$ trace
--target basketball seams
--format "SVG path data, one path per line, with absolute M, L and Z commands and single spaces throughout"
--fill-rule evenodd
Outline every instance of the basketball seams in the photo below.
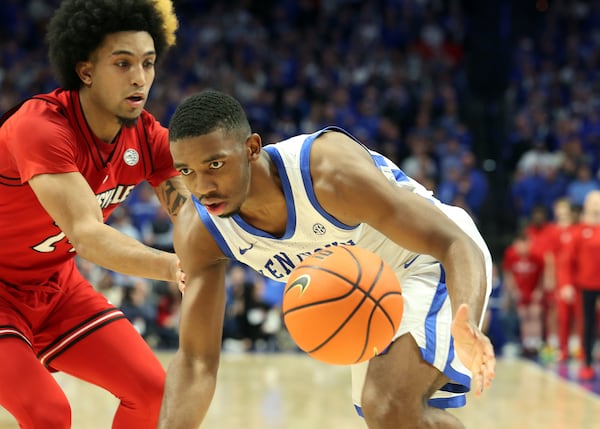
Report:
M 398 327 L 396 327 L 392 317 L 390 315 L 387 309 L 379 304 L 379 303 L 383 301 L 384 298 L 391 296 L 402 296 L 402 292 L 392 291 L 384 293 L 377 302 L 377 306 L 385 315 L 388 320 L 391 324 L 394 330 L 397 330 Z
M 336 337 L 339 332 L 351 321 L 354 316 L 361 308 L 367 300 L 370 300 L 372 305 L 366 327 L 365 339 L 362 350 L 355 362 L 359 362 L 365 355 L 368 346 L 371 333 L 371 323 L 374 315 L 377 309 L 382 310 L 394 330 L 395 327 L 393 322 L 387 313 L 379 304 L 382 298 L 376 299 L 370 294 L 378 283 L 384 268 L 384 262 L 380 259 L 379 267 L 377 273 L 372 280 L 367 290 L 363 290 L 360 286 L 360 280 L 362 280 L 362 268 L 356 256 L 351 252 L 344 248 L 349 252 L 355 261 L 359 270 L 359 274 L 356 281 L 353 285 L 353 289 L 346 296 L 357 291 L 362 292 L 363 296 L 361 300 L 356 304 L 352 311 L 329 337 L 325 339 L 317 346 L 313 349 L 306 352 L 311 353 L 315 353 Z M 316 267 L 323 271 L 328 271 L 320 267 Z
M 361 361 L 367 352 L 367 347 L 368 347 L 371 334 L 372 324 L 373 318 L 378 309 L 380 310 L 391 325 L 394 334 L 396 330 L 395 324 L 385 308 L 380 303 L 388 293 L 384 294 L 376 300 L 371 294 L 371 292 L 375 287 L 379 281 L 385 267 L 384 261 L 380 257 L 379 263 L 379 267 L 376 275 L 373 279 L 369 289 L 366 291 L 359 287 L 357 289 L 365 294 L 365 298 L 360 302 L 359 307 L 368 297 L 371 301 L 373 306 L 371 309 L 366 327 L 366 334 L 362 352 L 355 362 Z
M 299 274 L 300 270 L 306 270 L 308 271 L 313 270 L 325 272 L 334 276 L 350 284 L 355 288 L 358 286 L 357 283 L 335 271 L 329 269 L 321 266 L 315 265 L 306 265 L 302 267 L 297 271 Z M 285 293 L 287 293 L 289 289 L 286 287 Z
M 297 267 L 289 278 L 284 293 L 283 318 L 297 344 L 309 355 L 329 363 L 349 365 L 368 360 L 388 347 L 400 323 L 397 319 L 401 318 L 403 304 L 401 288 L 394 286 L 398 281 L 396 275 L 380 256 L 358 246 L 337 246 L 322 253 L 316 251 L 314 259 L 309 258 Z M 295 294 L 290 291 L 299 286 L 300 294 Z M 301 281 L 303 277 L 308 277 L 309 281 Z M 293 335 L 295 331 L 299 334 L 297 338 Z M 361 291 L 357 296 L 354 291 Z M 321 325 L 320 320 L 326 323 Z

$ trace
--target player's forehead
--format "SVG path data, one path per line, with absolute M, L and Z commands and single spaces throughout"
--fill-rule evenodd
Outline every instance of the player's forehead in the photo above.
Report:
M 120 32 L 110 33 L 106 35 L 96 51 L 99 59 L 109 59 L 116 56 L 131 56 L 144 57 L 156 55 L 154 42 L 150 34 L 144 31 L 124 31 Z
M 236 138 L 223 132 L 222 130 L 216 130 L 209 133 L 196 136 L 185 137 L 171 142 L 170 146 L 175 164 L 185 165 L 198 164 L 205 164 L 214 161 L 229 158 L 240 153 L 243 145 L 238 142 Z

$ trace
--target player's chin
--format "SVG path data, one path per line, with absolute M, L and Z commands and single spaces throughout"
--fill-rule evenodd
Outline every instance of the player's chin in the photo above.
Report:
M 140 115 L 138 113 L 137 115 L 129 117 L 125 116 L 117 116 L 119 123 L 123 126 L 127 128 L 132 128 L 136 126 Z

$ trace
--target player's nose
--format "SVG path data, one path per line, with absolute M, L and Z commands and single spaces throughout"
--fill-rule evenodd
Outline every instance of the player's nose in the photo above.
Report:
M 131 68 L 131 76 L 132 84 L 137 87 L 142 87 L 146 86 L 150 79 L 146 70 L 142 64 L 136 66 Z
M 217 184 L 215 180 L 211 177 L 209 175 L 197 174 L 192 184 L 192 192 L 196 195 L 202 195 L 204 196 L 216 193 L 217 189 Z

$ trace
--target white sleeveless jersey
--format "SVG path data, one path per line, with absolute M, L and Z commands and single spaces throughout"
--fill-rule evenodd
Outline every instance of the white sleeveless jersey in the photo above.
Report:
M 422 358 L 445 374 L 451 380 L 429 399 L 428 405 L 442 409 L 463 406 L 466 401 L 465 394 L 470 388 L 470 372 L 457 358 L 451 336 L 452 310 L 445 282 L 445 273 L 440 263 L 431 256 L 415 254 L 399 246 L 368 225 L 349 226 L 341 223 L 324 211 L 315 197 L 310 172 L 310 149 L 315 138 L 327 131 L 346 132 L 338 128 L 327 128 L 313 134 L 297 136 L 276 144 L 265 146 L 280 176 L 287 204 L 287 224 L 284 236 L 276 237 L 250 226 L 238 216 L 223 218 L 213 216 L 194 198 L 198 213 L 226 256 L 244 263 L 266 276 L 284 283 L 293 269 L 309 255 L 322 248 L 341 244 L 358 245 L 379 254 L 394 270 L 402 286 L 404 305 L 402 320 L 394 339 L 410 332 L 420 349 Z M 491 256 L 473 221 L 463 209 L 443 204 L 421 185 L 408 177 L 388 159 L 374 151 L 369 151 L 375 164 L 388 180 L 421 196 L 437 206 L 478 244 L 484 254 L 487 276 L 487 297 L 491 288 Z M 352 365 L 352 395 L 357 412 L 362 415 L 361 400 L 368 362 Z
M 322 248 L 344 244 L 361 246 L 378 254 L 398 272 L 399 267 L 413 259 L 417 255 L 399 246 L 365 223 L 353 226 L 343 224 L 327 213 L 320 205 L 315 196 L 311 179 L 309 154 L 313 141 L 324 132 L 333 131 L 343 132 L 354 139 L 350 134 L 339 128 L 329 127 L 312 134 L 299 135 L 275 144 L 268 145 L 263 148 L 270 156 L 279 174 L 287 204 L 287 223 L 285 233 L 279 238 L 249 225 L 238 215 L 226 218 L 210 215 L 198 201 L 194 199 L 198 213 L 226 256 L 246 264 L 265 276 L 278 281 L 285 282 L 293 269 L 309 255 Z M 440 204 L 424 187 L 404 174 L 392 161 L 373 151 L 369 151 L 375 164 L 390 181 L 423 196 L 435 204 Z

